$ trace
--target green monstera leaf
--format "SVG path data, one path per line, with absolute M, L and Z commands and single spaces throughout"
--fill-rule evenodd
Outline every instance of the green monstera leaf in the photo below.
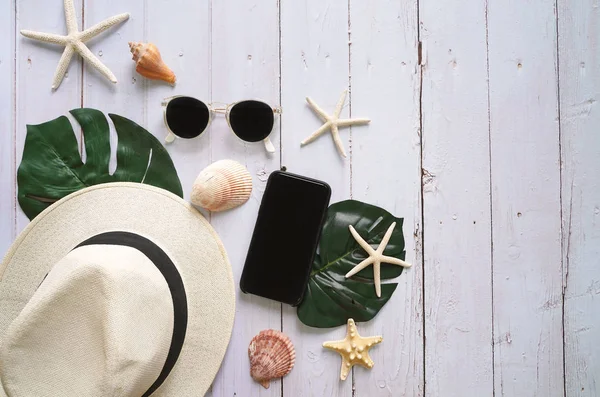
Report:
M 22 160 L 17 173 L 19 204 L 26 215 L 32 219 L 53 203 L 74 192 L 92 185 L 111 182 L 138 182 L 153 185 L 168 190 L 182 198 L 182 187 L 173 163 L 168 153 L 159 141 L 150 133 L 132 121 L 118 115 L 108 114 L 115 126 L 118 138 L 116 171 L 111 175 L 109 171 L 110 151 L 110 135 L 108 121 L 102 112 L 94 109 L 74 109 L 70 112 L 82 128 L 85 143 L 86 161 L 82 161 L 74 131 L 68 118 L 63 116 L 39 125 L 28 125 Z
M 402 230 L 403 220 L 378 207 L 352 200 L 332 204 L 329 208 L 322 232 L 318 254 L 315 258 L 304 298 L 297 311 L 298 318 L 308 326 L 323 328 L 345 325 L 349 317 L 358 322 L 371 320 L 388 301 L 397 287 L 396 283 L 381 284 L 381 297 L 376 297 L 371 265 L 347 280 L 344 275 L 368 256 L 351 235 L 348 226 L 352 224 L 361 237 L 375 248 L 379 245 L 385 233 L 393 222 L 397 224 L 383 254 L 405 260 L 405 243 Z M 403 267 L 381 263 L 381 280 L 398 277 L 402 273 Z

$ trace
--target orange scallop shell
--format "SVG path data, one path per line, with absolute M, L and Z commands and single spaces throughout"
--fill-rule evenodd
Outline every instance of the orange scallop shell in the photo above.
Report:
M 269 388 L 271 379 L 280 378 L 288 374 L 293 368 L 295 361 L 295 349 L 290 339 L 280 331 L 271 329 L 262 331 L 253 338 L 249 346 L 248 351 L 250 361 L 251 375 L 254 380 L 260 383 L 263 387 Z

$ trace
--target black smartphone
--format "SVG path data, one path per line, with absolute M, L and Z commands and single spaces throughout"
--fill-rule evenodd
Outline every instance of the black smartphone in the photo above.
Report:
M 296 306 L 301 302 L 308 280 L 329 203 L 331 192 L 329 185 L 323 182 L 286 172 L 275 171 L 270 175 L 261 203 L 255 227 L 240 282 L 241 291 Z

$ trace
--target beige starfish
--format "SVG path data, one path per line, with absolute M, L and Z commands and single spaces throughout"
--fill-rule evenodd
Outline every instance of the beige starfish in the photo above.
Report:
M 393 222 L 385 234 L 377 250 L 374 250 L 357 232 L 352 225 L 349 225 L 350 232 L 359 244 L 369 255 L 369 257 L 362 261 L 346 274 L 345 277 L 348 278 L 354 275 L 365 268 L 369 265 L 373 264 L 373 268 L 375 288 L 377 297 L 381 297 L 380 266 L 381 262 L 402 266 L 408 268 L 412 265 L 400 259 L 394 257 L 383 255 L 383 253 L 390 239 L 397 222 Z
M 329 129 L 332 135 L 335 144 L 340 154 L 344 157 L 347 157 L 339 134 L 338 128 L 354 125 L 363 125 L 369 123 L 370 119 L 363 118 L 351 119 L 338 119 L 346 99 L 347 90 L 344 90 L 337 104 L 334 114 L 330 116 L 317 105 L 311 98 L 307 97 L 306 99 L 309 105 L 317 114 L 325 124 L 324 124 L 310 136 L 301 142 L 302 147 L 303 146 L 313 141 Z
M 74 52 L 78 53 L 91 65 L 112 82 L 116 84 L 117 80 L 113 73 L 92 53 L 84 43 L 113 26 L 122 22 L 129 18 L 129 14 L 125 13 L 114 16 L 103 21 L 83 31 L 78 31 L 77 19 L 73 0 L 64 0 L 65 16 L 67 28 L 67 35 L 65 36 L 55 34 L 38 32 L 26 30 L 21 30 L 21 34 L 26 37 L 39 41 L 66 46 L 60 60 L 53 79 L 52 89 L 55 90 L 59 87 L 66 73 Z
M 353 365 L 360 365 L 369 369 L 373 367 L 374 363 L 369 355 L 369 349 L 373 346 L 382 342 L 383 340 L 382 336 L 365 337 L 361 337 L 358 333 L 355 323 L 353 319 L 348 319 L 347 326 L 347 333 L 345 339 L 338 341 L 323 342 L 323 347 L 337 352 L 341 355 L 342 359 L 340 378 L 342 380 L 346 379 Z

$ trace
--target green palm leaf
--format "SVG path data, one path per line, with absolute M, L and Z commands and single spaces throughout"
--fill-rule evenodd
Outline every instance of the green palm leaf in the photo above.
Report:
M 393 222 L 398 223 L 383 254 L 405 260 L 405 243 L 402 231 L 403 220 L 378 207 L 353 200 L 348 200 L 334 204 L 329 207 L 320 242 L 319 253 L 315 258 L 304 299 L 298 308 L 297 315 L 304 324 L 315 327 L 324 328 L 344 325 L 349 317 L 358 322 L 371 320 L 388 301 L 397 287 L 396 283 L 382 284 L 381 297 L 376 296 L 373 280 L 373 271 L 371 265 L 347 280 L 345 274 L 367 257 L 366 253 L 350 234 L 348 226 L 352 224 L 359 234 L 370 244 L 376 247 L 381 241 L 386 231 Z M 381 264 L 381 280 L 398 277 L 402 273 L 403 267 L 387 264 Z
M 109 114 L 115 126 L 118 138 L 116 171 L 111 175 L 109 171 L 110 153 L 110 133 L 108 121 L 102 112 L 94 109 L 74 109 L 70 112 L 80 125 L 83 131 L 86 159 L 84 163 L 79 152 L 77 140 L 69 119 L 63 116 L 39 125 L 28 125 L 23 155 L 17 174 L 19 204 L 26 215 L 32 219 L 50 205 L 71 193 L 89 186 L 103 183 L 124 181 L 145 183 L 166 189 L 179 196 L 183 196 L 182 187 L 173 163 L 168 153 L 159 141 L 150 133 L 132 121 L 117 115 Z

